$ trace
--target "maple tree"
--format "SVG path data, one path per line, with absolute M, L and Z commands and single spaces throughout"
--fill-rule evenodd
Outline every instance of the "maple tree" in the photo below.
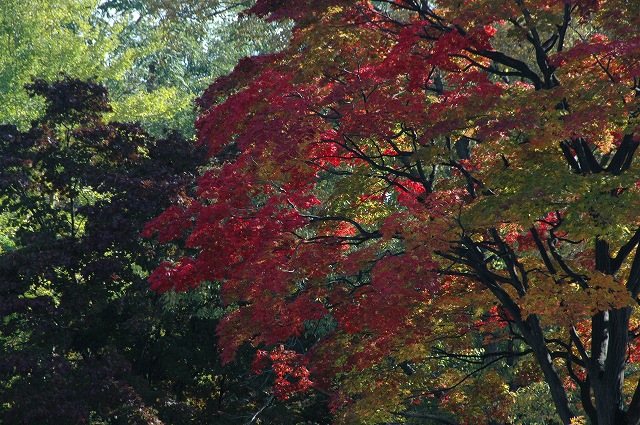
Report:
M 200 176 L 198 195 L 189 205 L 174 205 L 147 226 L 145 234 L 164 242 L 181 240 L 198 254 L 163 263 L 149 278 L 155 291 L 184 291 L 206 282 L 222 282 L 222 300 L 228 312 L 218 327 L 222 358 L 228 363 L 247 342 L 258 349 L 252 368 L 275 375 L 274 392 L 280 399 L 311 388 L 331 396 L 330 406 L 337 423 L 373 423 L 392 420 L 431 420 L 446 423 L 507 423 L 517 390 L 546 385 L 560 423 L 640 424 L 640 392 L 637 374 L 640 276 L 639 177 L 637 160 L 640 75 L 640 19 L 635 2 L 586 0 L 442 1 L 397 0 L 312 2 L 261 0 L 247 12 L 296 22 L 290 47 L 282 53 L 243 59 L 230 75 L 217 79 L 199 100 L 198 138 L 220 162 Z

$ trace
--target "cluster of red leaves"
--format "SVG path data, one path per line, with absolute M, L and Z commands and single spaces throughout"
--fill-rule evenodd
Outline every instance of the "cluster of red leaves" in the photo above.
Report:
M 640 45 L 640 37 L 636 36 L 622 40 L 612 40 L 604 34 L 593 34 L 589 40 L 577 43 L 571 50 L 559 53 L 553 56 L 552 63 L 555 66 L 566 66 L 573 62 L 584 62 L 594 64 L 590 67 L 582 67 L 582 72 L 587 73 L 593 72 L 597 75 L 602 75 L 604 70 L 607 74 L 605 77 L 612 78 L 617 82 L 631 78 L 632 79 L 640 75 L 640 67 L 638 64 L 638 53 Z M 598 62 L 606 64 L 606 67 L 600 65 Z
M 197 105 L 202 111 L 206 111 L 210 108 L 218 103 L 227 96 L 234 91 L 245 87 L 247 83 L 255 79 L 262 71 L 265 66 L 276 61 L 281 58 L 282 54 L 273 54 L 269 55 L 254 56 L 241 59 L 230 74 L 218 77 L 204 92 L 196 101 Z
M 473 324 L 477 329 L 486 332 L 490 332 L 494 330 L 500 329 L 504 329 L 508 324 L 508 323 L 513 321 L 513 317 L 503 308 L 499 306 L 494 306 L 488 312 L 487 316 L 477 321 Z
M 306 391 L 312 386 L 313 382 L 309 379 L 310 373 L 305 364 L 304 357 L 294 351 L 285 349 L 283 345 L 279 345 L 269 352 L 262 350 L 258 350 L 251 367 L 253 372 L 257 374 L 264 372 L 266 369 L 270 369 L 275 376 L 274 393 L 279 399 L 286 400 L 293 394 Z

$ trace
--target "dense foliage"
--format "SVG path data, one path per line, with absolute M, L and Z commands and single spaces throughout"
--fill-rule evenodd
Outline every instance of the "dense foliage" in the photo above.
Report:
M 169 208 L 145 230 L 163 242 L 185 239 L 185 246 L 198 252 L 164 264 L 151 275 L 152 287 L 159 292 L 197 288 L 205 282 L 222 282 L 222 300 L 228 312 L 218 328 L 223 361 L 230 362 L 248 344 L 257 348 L 253 371 L 275 374 L 274 392 L 281 400 L 307 390 L 329 394 L 336 422 L 347 424 L 421 420 L 448 423 L 530 423 L 514 414 L 515 408 L 549 414 L 531 402 L 548 395 L 560 423 L 640 424 L 637 333 L 640 284 L 639 174 L 637 157 L 640 78 L 640 16 L 637 2 L 585 0 L 448 1 L 390 0 L 335 0 L 319 2 L 260 0 L 249 12 L 274 19 L 289 18 L 296 22 L 290 48 L 282 53 L 242 60 L 231 75 L 218 79 L 199 100 L 202 113 L 197 122 L 200 143 L 225 162 L 200 176 L 197 200 Z
M 176 246 L 159 247 L 139 237 L 145 223 L 171 204 L 189 202 L 197 169 L 206 163 L 204 152 L 175 133 L 154 139 L 137 125 L 100 120 L 110 109 L 106 89 L 98 84 L 67 77 L 52 83 L 37 79 L 28 86 L 29 95 L 44 98 L 45 115 L 26 132 L 11 125 L 0 126 L 0 198 L 5 237 L 0 257 L 0 422 L 8 424 L 174 424 L 245 423 L 260 409 L 267 418 L 282 409 L 263 389 L 264 378 L 249 376 L 236 366 L 223 367 L 217 357 L 215 330 L 220 314 L 216 285 L 205 285 L 189 296 L 156 296 L 148 290 L 147 275 L 158 262 L 176 253 Z M 293 423 L 305 417 L 323 417 L 310 399 L 285 411 Z M 252 352 L 244 363 L 248 367 Z
M 2 409 L 6 423 L 73 423 L 119 415 L 122 420 L 154 416 L 154 410 L 145 405 L 135 385 L 126 378 L 159 373 L 153 366 L 153 341 L 157 340 L 161 319 L 152 314 L 153 304 L 144 289 L 145 274 L 154 260 L 167 252 L 153 252 L 151 245 L 142 243 L 137 234 L 145 221 L 170 201 L 177 202 L 185 196 L 200 156 L 191 144 L 173 135 L 163 140 L 154 140 L 136 125 L 101 122 L 100 117 L 110 110 L 106 90 L 98 84 L 67 78 L 51 84 L 39 79 L 28 86 L 30 95 L 44 97 L 46 106 L 45 116 L 28 131 L 22 133 L 13 125 L 1 126 L 1 151 L 0 198 L 5 216 L 17 229 L 13 237 L 13 248 L 1 253 L 0 294 L 3 319 L 0 330 L 2 341 Z M 172 159 L 179 154 L 180 162 Z
M 281 47 L 288 36 L 288 25 L 284 23 L 268 23 L 255 17 L 238 20 L 237 13 L 246 2 L 224 1 L 189 1 L 67 0 L 62 3 L 49 0 L 5 0 L 0 5 L 0 95 L 4 101 L 0 104 L 0 123 L 13 123 L 23 130 L 29 128 L 30 121 L 41 117 L 43 105 L 39 98 L 28 97 L 22 88 L 33 76 L 51 81 L 63 73 L 82 79 L 93 78 L 109 88 L 112 106 L 111 119 L 123 122 L 140 122 L 145 130 L 160 137 L 167 128 L 179 131 L 186 136 L 192 135 L 195 116 L 193 101 L 215 77 L 229 72 L 240 57 L 272 51 Z

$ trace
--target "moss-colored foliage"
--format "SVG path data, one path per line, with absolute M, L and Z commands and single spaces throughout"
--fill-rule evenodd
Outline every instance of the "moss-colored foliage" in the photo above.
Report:
M 112 27 L 94 15 L 98 2 L 94 0 L 78 0 L 56 3 L 45 0 L 38 0 L 27 2 L 8 0 L 0 4 L 0 31 L 2 38 L 0 45 L 0 89 L 3 99 L 0 109 L 0 123 L 13 123 L 23 129 L 28 128 L 30 121 L 39 117 L 43 104 L 40 98 L 29 98 L 23 88 L 32 76 L 48 79 L 56 78 L 60 72 L 82 78 L 88 78 L 99 75 L 103 78 L 122 78 L 124 71 L 130 64 L 125 57 L 117 61 L 111 60 L 107 67 L 106 59 L 112 56 L 120 43 L 110 35 L 121 30 L 121 26 L 116 24 Z
M 519 389 L 514 394 L 515 400 L 512 413 L 510 415 L 510 421 L 515 425 L 544 425 L 552 422 L 550 421 L 559 421 L 553 405 L 553 400 L 550 398 L 548 386 L 543 382 L 538 382 Z

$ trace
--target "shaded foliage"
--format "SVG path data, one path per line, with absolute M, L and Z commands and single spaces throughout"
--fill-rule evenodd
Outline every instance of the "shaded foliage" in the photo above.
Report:
M 166 298 L 148 291 L 147 273 L 159 260 L 176 253 L 176 246 L 158 246 L 139 237 L 145 223 L 172 203 L 189 205 L 197 167 L 207 165 L 202 149 L 173 132 L 156 139 L 133 124 L 101 121 L 101 116 L 110 110 L 106 89 L 97 83 L 66 77 L 51 83 L 37 79 L 27 86 L 30 96 L 43 96 L 47 113 L 24 133 L 12 125 L 0 126 L 0 200 L 4 217 L 16 232 L 8 236 L 13 243 L 0 253 L 0 400 L 0 416 L 5 423 L 48 424 L 105 423 L 117 424 L 236 423 L 245 422 L 261 407 L 263 379 L 247 379 L 235 368 L 222 366 L 216 355 L 217 286 L 202 288 L 201 297 Z M 204 308 L 210 313 L 197 316 L 192 312 Z

